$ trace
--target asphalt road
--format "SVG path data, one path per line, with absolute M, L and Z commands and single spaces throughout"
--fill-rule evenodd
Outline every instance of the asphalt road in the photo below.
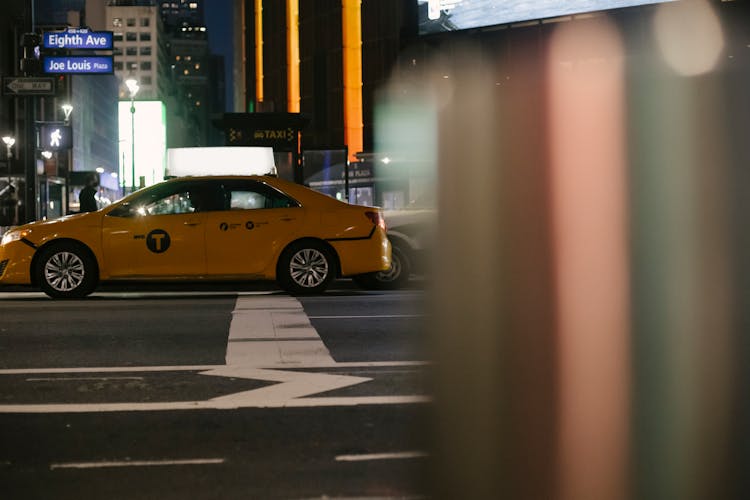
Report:
M 422 291 L 364 292 L 345 283 L 321 297 L 293 298 L 272 288 L 234 291 L 221 287 L 201 287 L 189 292 L 172 289 L 103 289 L 84 301 L 53 301 L 33 292 L 0 293 L 0 497 L 5 498 L 369 498 L 421 498 L 425 493 L 430 449 L 425 431 L 430 409 L 425 362 Z

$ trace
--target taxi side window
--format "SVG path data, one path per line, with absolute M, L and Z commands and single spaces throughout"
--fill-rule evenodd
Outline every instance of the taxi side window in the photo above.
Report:
M 146 214 L 151 215 L 184 214 L 196 211 L 187 191 L 175 193 L 156 200 L 148 204 L 143 207 Z
M 261 183 L 254 182 L 231 186 L 225 186 L 229 194 L 230 210 L 245 210 L 298 207 L 299 203 L 284 194 Z

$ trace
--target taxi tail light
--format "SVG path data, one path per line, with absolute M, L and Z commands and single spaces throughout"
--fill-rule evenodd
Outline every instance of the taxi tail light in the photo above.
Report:
M 381 227 L 382 230 L 385 231 L 387 230 L 385 219 L 379 211 L 366 211 L 365 216 L 375 225 Z

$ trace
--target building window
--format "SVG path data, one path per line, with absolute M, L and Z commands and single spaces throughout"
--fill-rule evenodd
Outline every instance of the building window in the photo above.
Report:
M 116 71 L 120 71 L 123 70 L 123 64 L 121 61 L 118 61 L 114 62 L 114 68 Z
M 140 35 L 140 41 L 150 41 L 151 39 L 151 33 L 149 32 L 141 32 Z
M 115 56 L 119 56 L 123 54 L 122 48 L 116 47 L 113 50 L 113 55 Z
M 145 56 L 149 56 L 152 54 L 152 50 L 150 46 L 145 46 L 140 48 L 140 55 Z
M 132 70 L 137 70 L 138 68 L 138 63 L 136 62 L 129 62 L 128 65 L 129 69 Z
M 141 77 L 141 83 L 145 85 L 152 85 L 152 77 L 150 76 L 145 76 L 145 75 Z
M 181 56 L 180 55 L 176 55 L 175 58 L 176 61 L 180 61 L 181 60 Z
M 123 34 L 121 33 L 114 33 L 113 36 L 113 41 L 117 42 L 121 42 L 123 39 Z
M 184 75 L 189 75 L 189 70 L 185 69 L 183 72 Z
M 199 70 L 200 68 L 200 63 L 196 63 L 194 67 L 195 67 L 196 70 Z
M 126 35 L 126 41 L 137 41 L 137 33 L 133 32 L 127 32 Z
M 127 47 L 126 50 L 126 55 L 131 56 L 136 56 L 137 54 L 137 48 L 135 47 Z
M 136 24 L 136 22 L 135 18 L 128 18 L 126 22 L 128 27 L 134 27 Z
M 112 25 L 112 26 L 116 28 L 120 28 L 124 25 L 123 24 L 122 18 L 113 18 Z
M 140 66 L 140 69 L 146 71 L 151 70 L 151 62 L 149 61 L 144 61 L 146 62 L 142 62 Z
M 143 27 L 149 27 L 150 25 L 150 18 L 141 18 L 140 21 L 140 26 Z

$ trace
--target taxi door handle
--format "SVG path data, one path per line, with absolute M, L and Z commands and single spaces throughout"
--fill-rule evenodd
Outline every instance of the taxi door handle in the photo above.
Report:
M 184 222 L 184 225 L 189 226 L 195 226 L 200 224 L 200 222 L 198 221 L 188 221 Z

